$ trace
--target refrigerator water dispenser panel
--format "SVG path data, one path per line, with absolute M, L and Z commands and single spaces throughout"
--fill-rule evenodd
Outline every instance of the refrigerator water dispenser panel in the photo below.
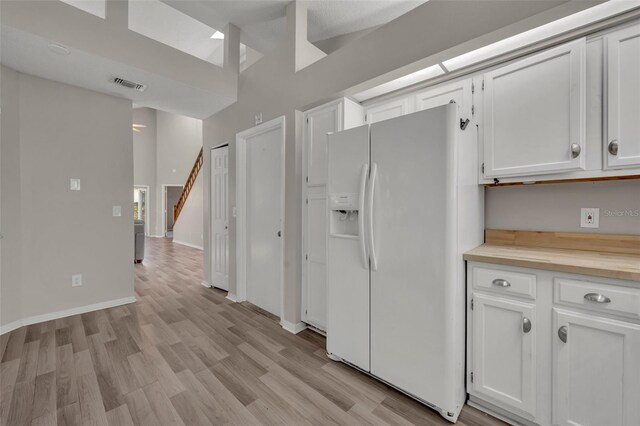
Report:
M 358 207 L 358 193 L 346 193 L 344 194 L 333 194 L 329 196 L 330 222 L 330 235 L 335 236 L 345 236 L 356 237 L 359 235 L 358 228 L 358 218 L 359 214 Z

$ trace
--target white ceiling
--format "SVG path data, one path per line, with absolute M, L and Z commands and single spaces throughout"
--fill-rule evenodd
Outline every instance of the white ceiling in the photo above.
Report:
M 129 65 L 111 60 L 76 49 L 70 48 L 70 55 L 61 55 L 53 52 L 46 46 L 52 41 L 3 25 L 0 31 L 0 61 L 4 65 L 22 72 L 44 78 L 132 100 L 137 106 L 144 106 L 199 118 L 205 118 L 231 104 L 233 100 L 201 90 L 180 82 L 138 69 Z M 116 76 L 149 85 L 143 93 L 116 85 L 111 80 Z
M 194 1 L 174 0 L 161 0 L 176 9 L 214 28 L 222 28 L 228 23 L 232 23 L 241 29 L 241 39 L 243 43 L 263 53 L 270 51 L 286 38 L 286 7 L 291 0 L 198 0 Z M 313 42 L 357 31 L 387 23 L 427 1 L 428 0 L 304 0 L 308 8 L 308 39 Z

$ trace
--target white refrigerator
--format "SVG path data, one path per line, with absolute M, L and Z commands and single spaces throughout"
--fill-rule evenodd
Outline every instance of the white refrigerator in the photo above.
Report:
M 345 362 L 374 376 L 438 411 L 446 419 L 455 422 L 465 401 L 465 271 L 462 253 L 483 243 L 483 190 L 477 184 L 477 126 L 468 126 L 462 131 L 456 103 L 446 105 L 328 135 L 328 237 L 327 241 L 328 283 L 327 352 L 332 359 Z

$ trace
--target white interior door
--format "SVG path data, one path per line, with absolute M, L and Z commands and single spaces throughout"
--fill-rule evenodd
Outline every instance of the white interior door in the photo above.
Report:
M 212 220 L 211 241 L 211 261 L 212 285 L 221 289 L 228 290 L 228 186 L 228 145 L 211 150 L 211 208 L 210 208 Z
M 246 300 L 259 307 L 279 317 L 281 316 L 281 290 L 283 263 L 282 240 L 282 173 L 283 167 L 282 160 L 283 132 L 281 127 L 273 127 L 265 131 L 246 137 L 246 244 Z

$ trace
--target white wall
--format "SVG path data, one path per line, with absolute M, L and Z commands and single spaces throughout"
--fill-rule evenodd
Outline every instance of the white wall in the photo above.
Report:
M 133 132 L 134 179 L 134 185 L 148 186 L 149 190 L 147 202 L 147 211 L 148 221 L 147 228 L 149 233 L 153 235 L 156 229 L 156 209 L 157 187 L 156 183 L 157 177 L 157 167 L 156 120 L 156 110 L 148 108 L 133 108 L 133 123 L 138 124 L 145 125 L 145 128 L 139 128 L 139 132 Z
M 203 206 L 203 178 L 204 180 L 202 169 L 197 178 L 177 221 L 174 226 L 173 235 L 173 242 L 185 244 L 196 248 L 203 249 L 203 223 L 204 219 Z
M 147 108 L 135 108 L 133 112 L 133 122 L 148 126 L 133 133 L 134 171 L 134 185 L 148 185 L 150 189 L 148 211 L 149 209 L 149 233 L 153 236 L 164 236 L 163 185 L 177 185 L 181 186 L 185 184 L 199 151 L 202 147 L 202 120 Z M 203 223 L 202 184 L 200 179 L 193 188 L 177 222 L 174 231 L 174 239 L 198 247 L 203 246 L 202 233 Z
M 11 189 L 2 191 L 2 229 L 11 235 L 3 241 L 2 272 L 2 303 L 13 305 L 11 318 L 2 317 L 2 327 L 15 318 L 15 307 L 19 306 L 18 317 L 22 319 L 41 317 L 94 304 L 133 301 L 133 227 L 132 214 L 133 158 L 131 128 L 131 101 L 125 100 L 15 72 L 2 68 L 2 87 L 11 95 L 2 103 L 2 185 L 11 184 Z M 69 178 L 81 178 L 81 191 L 69 191 Z M 71 274 L 83 274 L 83 286 L 71 288 Z M 115 204 L 122 207 L 122 217 L 112 217 L 112 208 Z M 5 275 L 5 266 L 9 261 L 9 273 Z M 5 171 L 5 162 L 14 163 Z M 9 180 L 5 182 L 5 173 L 10 174 Z M 9 203 L 4 196 L 12 196 Z M 5 131 L 8 120 L 12 122 Z
M 21 269 L 20 260 L 22 243 L 21 234 L 21 213 L 20 192 L 21 188 L 20 173 L 20 153 L 19 134 L 20 128 L 18 107 L 19 103 L 19 74 L 13 70 L 0 66 L 0 100 L 2 112 L 0 117 L 0 228 L 2 232 L 0 262 L 0 325 L 5 325 L 21 319 L 21 305 L 22 301 L 21 292 Z
M 526 230 L 621 234 L 631 234 L 640 235 L 640 180 L 627 180 L 621 181 L 586 182 L 500 187 L 486 188 L 485 208 L 486 228 L 491 229 Z M 600 207 L 600 228 L 580 228 L 580 207 Z M 607 216 L 606 211 L 612 212 Z

